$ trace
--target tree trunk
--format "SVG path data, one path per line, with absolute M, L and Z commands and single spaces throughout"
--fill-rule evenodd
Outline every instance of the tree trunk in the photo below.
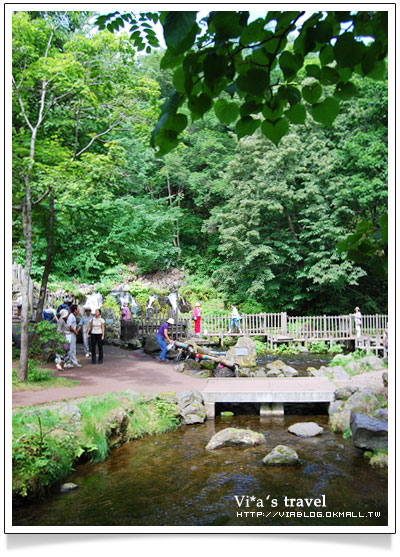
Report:
M 49 201 L 49 227 L 47 245 L 46 258 L 41 284 L 39 299 L 36 316 L 36 321 L 42 321 L 42 313 L 44 306 L 45 297 L 47 289 L 47 285 L 52 263 L 53 255 L 53 235 L 55 215 L 54 214 L 54 193 L 53 189 L 51 189 Z
M 29 324 L 29 285 L 32 260 L 32 232 L 31 209 L 31 202 L 29 176 L 25 176 L 26 196 L 23 208 L 23 228 L 25 241 L 26 253 L 25 263 L 22 280 L 22 292 L 21 329 L 20 368 L 18 372 L 18 381 L 26 381 L 28 377 L 29 334 L 28 328 Z

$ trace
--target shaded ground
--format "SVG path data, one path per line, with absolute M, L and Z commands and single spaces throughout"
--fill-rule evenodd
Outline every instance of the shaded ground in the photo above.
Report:
M 51 388 L 39 391 L 19 391 L 13 393 L 12 402 L 13 406 L 35 405 L 60 400 L 129 390 L 152 393 L 171 391 L 179 392 L 191 389 L 202 390 L 206 382 L 201 379 L 185 375 L 175 371 L 173 362 L 164 364 L 140 352 L 131 352 L 112 346 L 104 346 L 104 361 L 102 365 L 92 364 L 90 358 L 85 358 L 82 346 L 78 344 L 77 355 L 82 367 L 68 369 L 62 372 L 55 371 L 55 374 L 73 380 L 79 380 L 79 385 L 65 388 Z M 55 369 L 55 364 L 50 364 L 46 367 Z

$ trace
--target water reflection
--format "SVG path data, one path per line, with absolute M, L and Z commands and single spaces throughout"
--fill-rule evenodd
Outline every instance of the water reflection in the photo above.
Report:
M 79 485 L 79 489 L 64 495 L 55 495 L 48 500 L 38 504 L 15 509 L 13 525 L 218 525 L 303 525 L 307 526 L 318 525 L 387 525 L 387 475 L 385 471 L 371 469 L 361 453 L 347 440 L 330 432 L 327 416 L 286 416 L 261 419 L 257 416 L 242 415 L 228 420 L 219 418 L 197 426 L 183 426 L 175 432 L 134 441 L 114 450 L 107 461 L 96 465 L 82 464 L 69 480 Z M 381 516 L 363 518 L 341 517 L 306 518 L 279 516 L 239 516 L 235 495 L 247 495 L 265 499 L 268 495 L 279 500 L 279 511 L 284 511 L 283 496 L 291 498 L 320 497 L 323 493 L 326 497 L 328 511 L 363 513 L 370 511 L 379 512 Z M 265 446 L 251 447 L 230 447 L 208 452 L 204 447 L 215 432 L 230 426 L 248 428 L 265 433 L 267 442 Z M 262 458 L 277 444 L 284 444 L 295 449 L 303 462 L 300 466 L 270 467 L 263 465 Z M 323 436 L 302 440 L 288 433 L 287 428 L 296 421 L 317 421 L 324 429 Z

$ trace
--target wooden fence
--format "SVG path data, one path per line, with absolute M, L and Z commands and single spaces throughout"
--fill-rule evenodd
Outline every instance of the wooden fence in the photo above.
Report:
M 185 338 L 188 334 L 188 323 L 190 320 L 188 316 L 179 316 L 178 312 L 174 312 L 173 310 L 165 311 L 153 310 L 139 317 L 139 335 L 142 337 L 154 337 L 157 333 L 160 327 L 167 319 L 172 317 L 175 321 L 175 325 L 170 325 L 168 329 L 168 333 L 171 338 Z

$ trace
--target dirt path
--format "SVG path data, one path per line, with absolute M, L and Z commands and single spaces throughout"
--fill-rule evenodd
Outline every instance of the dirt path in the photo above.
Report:
M 13 406 L 21 406 L 41 404 L 55 401 L 128 390 L 151 393 L 171 391 L 179 392 L 192 389 L 201 391 L 206 386 L 206 380 L 182 374 L 174 370 L 174 363 L 163 364 L 149 356 L 139 352 L 131 352 L 111 346 L 104 346 L 104 361 L 102 365 L 92 365 L 91 358 L 85 359 L 82 348 L 79 344 L 77 350 L 77 355 L 82 367 L 68 369 L 63 372 L 55 372 L 69 379 L 80 381 L 79 385 L 73 387 L 57 388 L 35 391 L 20 391 L 13 393 L 12 402 Z M 51 362 L 48 367 L 56 367 Z

